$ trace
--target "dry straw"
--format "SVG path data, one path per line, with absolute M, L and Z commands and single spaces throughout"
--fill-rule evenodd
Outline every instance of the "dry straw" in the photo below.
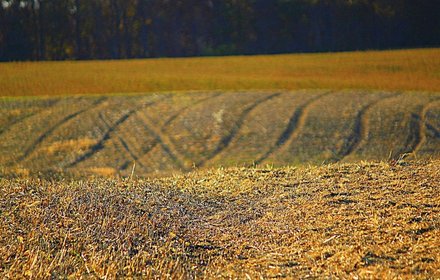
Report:
M 364 278 L 391 279 L 410 278 L 440 278 L 440 192 L 438 186 L 440 179 L 439 161 L 419 162 L 401 162 L 391 163 L 335 164 L 321 167 L 270 169 L 223 169 L 203 171 L 156 180 L 113 180 L 49 181 L 34 179 L 0 179 L 0 278 L 113 278 L 130 277 L 186 279 L 211 278 L 267 279 L 272 278 Z

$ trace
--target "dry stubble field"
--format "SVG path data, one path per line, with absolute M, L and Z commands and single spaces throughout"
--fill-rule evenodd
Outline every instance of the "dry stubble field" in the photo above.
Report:
M 0 179 L 0 278 L 79 278 L 112 279 L 126 277 L 165 279 L 268 279 L 277 278 L 410 279 L 440 279 L 440 173 L 438 160 L 420 162 L 410 162 L 335 164 L 319 167 L 285 168 L 280 169 L 252 168 L 217 169 L 158 179 L 138 180 L 100 180 L 52 181 L 33 179 Z

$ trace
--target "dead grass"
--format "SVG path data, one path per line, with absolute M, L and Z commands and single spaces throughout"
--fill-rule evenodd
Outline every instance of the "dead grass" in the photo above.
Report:
M 96 145 L 97 140 L 87 138 L 83 138 L 81 139 L 58 141 L 52 143 L 51 142 L 49 146 L 42 148 L 43 151 L 48 153 L 49 155 L 53 155 L 59 153 L 61 153 L 74 150 L 78 153 L 82 153 L 87 150 L 94 145 Z
M 114 61 L 40 62 L 0 63 L 0 96 L 48 96 L 57 95 L 173 91 L 202 90 L 237 90 L 282 88 L 287 90 L 324 88 L 333 89 L 345 89 L 408 90 L 440 91 L 440 56 L 439 49 L 418 49 L 414 50 L 379 51 L 315 54 L 306 54 L 196 58 L 125 60 Z
M 435 279 L 440 277 L 440 194 L 438 186 L 440 179 L 440 161 L 422 162 L 363 162 L 355 164 L 335 164 L 321 167 L 268 169 L 264 168 L 218 169 L 153 180 L 106 180 L 48 181 L 33 179 L 0 179 L 0 278 L 113 278 L 123 277 L 166 278 L 178 279 L 213 278 L 263 279 L 276 278 L 317 278 Z
M 117 170 L 113 168 L 109 167 L 94 167 L 89 169 L 89 171 L 93 174 L 103 177 L 111 177 L 116 175 L 117 174 Z

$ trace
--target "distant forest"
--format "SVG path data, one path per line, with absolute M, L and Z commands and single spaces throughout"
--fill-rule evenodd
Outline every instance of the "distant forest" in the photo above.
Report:
M 0 61 L 29 60 L 105 59 L 160 57 L 175 57 L 244 54 L 258 54 L 338 51 L 440 46 L 440 0 L 0 0 Z

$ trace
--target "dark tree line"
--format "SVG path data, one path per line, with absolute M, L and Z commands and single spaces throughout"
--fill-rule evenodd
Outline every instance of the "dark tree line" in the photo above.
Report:
M 243 54 L 332 51 L 436 46 L 440 46 L 440 0 L 435 0 L 0 0 L 0 61 L 17 60 L 101 59 L 114 58 L 160 57 Z

